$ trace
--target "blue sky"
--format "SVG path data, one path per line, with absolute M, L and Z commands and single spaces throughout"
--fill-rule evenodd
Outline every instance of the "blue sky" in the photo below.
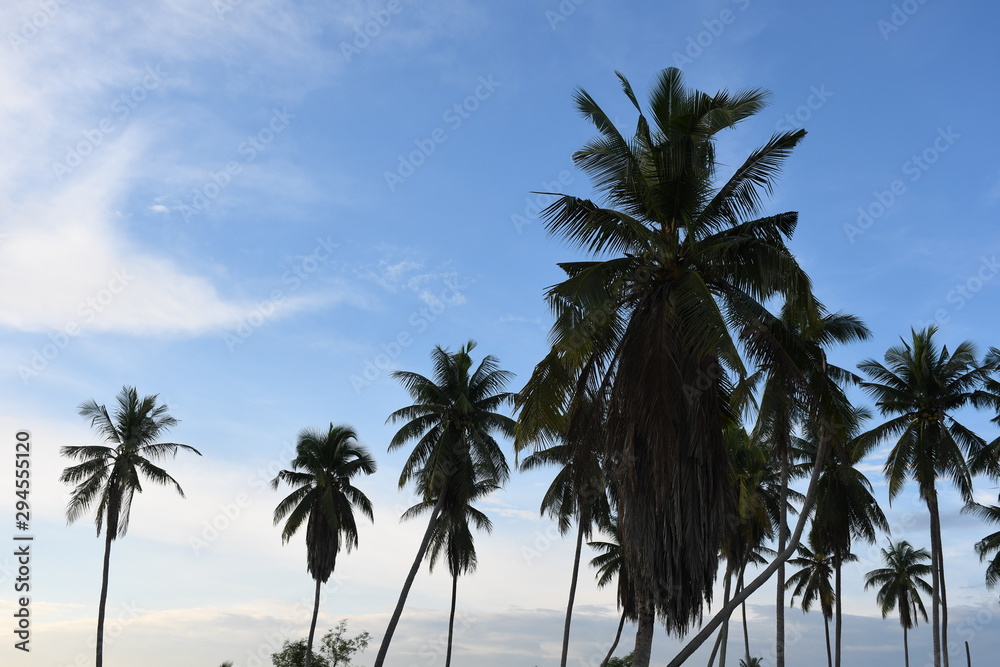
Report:
M 388 375 L 395 368 L 429 373 L 429 350 L 475 340 L 523 382 L 544 352 L 549 320 L 541 292 L 560 277 L 556 262 L 580 258 L 580 252 L 546 236 L 536 214 L 548 190 L 590 197 L 590 185 L 569 158 L 594 133 L 572 108 L 571 92 L 582 86 L 627 130 L 636 119 L 613 74 L 622 70 L 642 96 L 657 69 L 680 65 L 690 85 L 706 91 L 760 87 L 773 91 L 770 107 L 719 143 L 724 172 L 777 131 L 804 126 L 810 133 L 788 162 L 770 203 L 771 211 L 798 210 L 801 224 L 791 244 L 827 307 L 860 315 L 874 331 L 873 340 L 832 354 L 845 367 L 882 354 L 913 326 L 938 322 L 943 342 L 995 345 L 1000 194 L 994 86 L 996 9 L 981 3 L 905 2 L 800 3 L 729 0 L 672 5 L 588 0 L 391 2 L 248 0 L 150 0 L 134 3 L 69 0 L 8 0 L 0 11 L 0 137 L 7 158 L 0 162 L 0 320 L 0 422 L 8 443 L 21 428 L 33 434 L 33 653 L 23 656 L 5 643 L 2 660 L 40 666 L 89 664 L 103 549 L 88 519 L 66 527 L 59 446 L 95 441 L 75 408 L 87 398 L 109 403 L 125 383 L 159 395 L 181 422 L 172 437 L 203 452 L 167 463 L 188 497 L 150 487 L 135 502 L 130 533 L 112 552 L 107 656 L 119 665 L 250 665 L 283 637 L 305 636 L 311 591 L 301 539 L 283 547 L 269 517 L 280 496 L 260 483 L 288 464 L 294 438 L 302 427 L 350 422 L 379 461 L 378 474 L 359 482 L 375 503 L 376 524 L 362 526 L 360 549 L 341 558 L 321 611 L 321 629 L 344 619 L 380 638 L 424 526 L 397 521 L 414 496 L 396 485 L 404 452 L 385 452 L 394 429 L 384 421 L 408 397 Z M 556 664 L 572 548 L 536 510 L 550 473 L 518 474 L 483 506 L 496 523 L 493 536 L 479 538 L 480 571 L 460 581 L 457 659 L 493 666 Z M 982 656 L 997 652 L 997 594 L 986 590 L 972 544 L 992 529 L 961 513 L 952 493 L 943 506 L 953 634 Z M 421 570 L 399 627 L 390 665 L 438 664 L 448 610 L 448 577 Z M 876 565 L 878 554 L 859 547 L 863 561 L 845 582 L 847 663 L 865 667 L 896 661 L 902 650 L 898 622 L 881 619 L 859 573 Z M 570 658 L 582 666 L 608 646 L 616 625 L 613 592 L 595 590 L 589 571 L 582 576 Z M 893 523 L 893 537 L 928 545 L 924 508 L 907 492 L 889 507 L 880 474 L 885 448 L 864 464 Z M 822 640 L 820 618 L 790 611 L 792 664 L 808 664 Z M 772 651 L 773 585 L 750 598 L 754 652 Z M 0 609 L 13 609 L 12 558 L 0 556 Z M 922 626 L 910 635 L 916 664 L 927 654 L 930 633 Z M 653 658 L 665 663 L 678 643 L 660 633 Z M 995 438 L 986 415 L 969 414 L 967 423 Z M 12 479 L 12 446 L 0 460 L 0 479 Z M 978 497 L 992 501 L 997 491 L 983 481 Z

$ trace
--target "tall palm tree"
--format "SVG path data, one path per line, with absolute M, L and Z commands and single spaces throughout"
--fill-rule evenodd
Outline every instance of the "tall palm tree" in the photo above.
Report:
M 492 533 L 492 522 L 483 512 L 473 507 L 471 503 L 488 495 L 498 488 L 491 478 L 479 479 L 472 468 L 457 474 L 470 474 L 471 478 L 465 486 L 456 484 L 451 487 L 453 494 L 444 504 L 432 534 L 427 555 L 431 572 L 441 556 L 445 557 L 452 580 L 452 585 L 445 667 L 450 667 L 451 663 L 457 595 L 457 582 L 460 575 L 475 571 L 478 561 L 470 521 L 477 529 L 488 533 Z M 432 511 L 437 505 L 437 499 L 431 497 L 409 508 L 403 515 L 403 519 L 413 518 L 428 511 Z M 458 488 L 468 489 L 467 495 L 454 493 Z
M 939 349 L 934 339 L 937 327 L 931 326 L 923 330 L 911 332 L 911 339 L 889 349 L 885 354 L 885 365 L 871 358 L 858 365 L 871 379 L 861 385 L 875 400 L 880 413 L 889 420 L 868 432 L 869 437 L 896 440 L 883 469 L 889 485 L 890 501 L 900 493 L 908 479 L 914 479 L 930 514 L 933 647 L 934 667 L 948 666 L 947 635 L 947 601 L 937 484 L 937 476 L 949 476 L 967 504 L 972 501 L 972 480 L 975 473 L 996 471 L 996 448 L 955 419 L 955 413 L 966 406 L 995 408 L 1000 402 L 1000 396 L 990 390 L 991 374 L 997 365 L 989 359 L 979 362 L 974 345 L 969 340 L 962 343 L 950 354 L 946 346 Z
M 177 481 L 153 462 L 168 455 L 175 456 L 180 448 L 201 455 L 195 448 L 183 444 L 157 442 L 162 435 L 179 422 L 169 414 L 167 405 L 156 405 L 158 395 L 146 396 L 140 400 L 134 387 L 124 386 L 116 398 L 117 408 L 112 418 L 105 406 L 91 400 L 80 404 L 78 411 L 110 445 L 65 446 L 60 449 L 60 454 L 82 462 L 65 468 L 60 477 L 61 482 L 75 485 L 66 509 L 68 524 L 84 515 L 96 503 L 96 524 L 98 537 L 105 530 L 105 546 L 96 640 L 96 666 L 103 667 L 103 636 L 109 578 L 110 551 L 113 540 L 125 536 L 128 528 L 131 505 L 136 492 L 142 493 L 141 477 L 160 485 L 172 485 L 183 498 L 183 491 Z
M 623 627 L 626 620 L 639 621 L 636 594 L 635 590 L 623 561 L 619 535 L 617 516 L 611 515 L 600 522 L 603 531 L 610 535 L 610 540 L 588 542 L 589 545 L 600 553 L 589 561 L 591 566 L 597 568 L 598 587 L 602 588 L 617 578 L 617 602 L 622 611 L 616 635 L 606 657 L 601 663 L 601 667 L 607 667 L 620 640 Z M 651 626 L 652 619 L 650 615 L 645 621 Z M 645 630 L 651 635 L 652 627 Z
M 312 647 L 319 608 L 321 588 L 335 569 L 337 556 L 342 547 L 349 551 L 358 545 L 357 526 L 354 515 L 355 507 L 373 521 L 372 505 L 367 496 L 352 483 L 352 478 L 359 473 L 370 475 L 376 471 L 376 463 L 365 447 L 358 443 L 355 431 L 348 425 L 335 426 L 331 423 L 326 433 L 307 428 L 300 432 L 290 470 L 281 470 L 270 484 L 276 490 L 281 482 L 294 488 L 274 509 L 274 525 L 287 518 L 282 533 L 282 542 L 287 543 L 306 522 L 307 569 L 315 581 L 315 597 L 306 649 L 305 667 L 311 667 Z
M 833 663 L 830 638 L 829 623 L 833 616 L 835 594 L 831 580 L 833 573 L 833 560 L 830 554 L 799 544 L 799 556 L 789 561 L 790 565 L 802 568 L 788 577 L 786 586 L 793 589 L 791 602 L 794 606 L 795 598 L 801 596 L 801 607 L 804 612 L 808 612 L 814 602 L 818 602 L 824 619 L 828 665 L 832 667 Z
M 932 593 L 932 588 L 924 579 L 931 571 L 931 566 L 925 563 L 932 558 L 925 549 L 915 550 L 906 540 L 893 544 L 890 540 L 889 548 L 881 550 L 882 557 L 887 567 L 870 571 L 865 576 L 865 590 L 878 585 L 877 598 L 884 619 L 894 610 L 898 609 L 904 637 L 904 650 L 905 666 L 909 667 L 908 642 L 908 631 L 917 625 L 917 613 L 921 614 L 926 622 L 928 617 L 919 592 Z
M 825 349 L 833 344 L 843 344 L 864 340 L 871 336 L 868 328 L 856 317 L 839 313 L 830 314 L 819 308 L 820 319 L 804 320 L 786 303 L 781 312 L 781 323 L 802 338 L 816 346 L 817 362 L 789 372 L 787 366 L 782 364 L 767 365 L 759 371 L 766 377 L 761 395 L 755 437 L 770 442 L 775 463 L 780 473 L 780 507 L 786 507 L 790 477 L 800 468 L 792 466 L 797 453 L 795 431 L 808 428 L 814 435 L 812 469 L 821 470 L 827 460 L 817 456 L 820 438 L 834 439 L 839 449 L 857 420 L 853 409 L 842 390 L 843 386 L 861 380 L 849 372 L 826 362 Z M 776 666 L 784 667 L 784 621 L 785 565 L 780 563 L 777 570 L 776 603 Z M 786 510 L 779 514 L 777 548 L 779 553 L 785 551 L 789 535 Z
M 556 519 L 561 534 L 568 532 L 574 519 L 577 523 L 577 534 L 567 611 L 565 620 L 560 667 L 566 667 L 572 614 L 584 537 L 589 538 L 595 524 L 607 523 L 610 513 L 603 470 L 597 444 L 603 424 L 592 400 L 587 400 L 567 415 L 567 422 L 558 441 L 547 448 L 535 451 L 521 462 L 521 470 L 528 471 L 550 463 L 561 466 L 542 499 L 540 511 Z
M 416 402 L 391 414 L 387 421 L 404 423 L 390 442 L 389 450 L 393 451 L 412 439 L 417 441 L 402 470 L 399 482 L 400 489 L 413 480 L 424 501 L 435 500 L 426 529 L 376 657 L 375 667 L 382 667 L 410 588 L 429 545 L 439 518 L 449 498 L 469 498 L 468 477 L 458 472 L 470 470 L 470 461 L 479 476 L 499 487 L 509 478 L 509 468 L 504 453 L 493 434 L 513 438 L 515 424 L 511 418 L 496 411 L 514 403 L 514 394 L 503 391 L 513 375 L 500 369 L 496 357 L 487 355 L 474 370 L 470 353 L 476 344 L 470 341 L 455 353 L 436 345 L 431 355 L 434 372 L 433 380 L 413 372 L 397 371 L 391 375 L 400 381 Z
M 817 318 L 808 278 L 785 244 L 798 222 L 796 213 L 759 216 L 782 163 L 805 134 L 803 130 L 775 135 L 718 186 L 715 136 L 761 111 L 767 98 L 762 90 L 708 94 L 686 88 L 680 71 L 671 67 L 658 74 L 650 96 L 648 119 L 627 80 L 619 74 L 624 93 L 640 114 L 634 136 L 626 139 L 589 93 L 577 91 L 577 108 L 597 129 L 600 135 L 574 154 L 574 162 L 589 174 L 608 206 L 563 194 L 543 211 L 547 230 L 594 254 L 597 260 L 560 264 L 568 278 L 546 292 L 554 317 L 551 352 L 536 366 L 519 402 L 518 449 L 528 446 L 583 391 L 599 391 L 607 421 L 605 451 L 608 472 L 620 490 L 624 555 L 639 589 L 651 591 L 653 607 L 671 632 L 682 634 L 700 618 L 716 577 L 721 539 L 731 527 L 735 498 L 728 484 L 730 463 L 723 436 L 723 425 L 735 420 L 726 403 L 733 376 L 745 376 L 744 358 L 758 364 L 792 364 L 805 356 L 793 336 L 785 334 L 764 304 L 772 299 L 786 300 L 805 319 Z
M 857 560 L 851 552 L 852 543 L 856 538 L 874 545 L 879 531 L 889 531 L 889 525 L 874 496 L 871 483 L 857 467 L 875 443 L 870 439 L 854 437 L 844 446 L 833 451 L 821 473 L 809 541 L 832 556 L 835 579 L 835 666 L 840 667 L 842 647 L 842 615 L 841 592 L 843 562 Z M 867 408 L 856 409 L 852 424 L 858 424 L 871 417 Z M 810 456 L 815 456 L 815 441 L 807 441 L 804 448 Z M 856 433 L 856 426 L 851 429 Z

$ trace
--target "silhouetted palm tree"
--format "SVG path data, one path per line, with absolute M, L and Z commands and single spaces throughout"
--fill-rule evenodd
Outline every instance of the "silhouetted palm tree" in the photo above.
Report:
M 833 450 L 821 474 L 809 542 L 832 556 L 835 578 L 835 647 L 834 666 L 841 667 L 842 619 L 841 588 L 843 563 L 856 560 L 851 551 L 853 539 L 860 539 L 874 545 L 879 531 L 889 531 L 889 525 L 874 496 L 871 483 L 857 467 L 875 443 L 872 439 L 853 438 L 842 447 Z M 856 409 L 852 424 L 858 424 L 871 417 L 868 409 Z M 815 440 L 804 442 L 808 456 L 815 457 Z
M 619 642 L 624 624 L 626 620 L 639 621 L 634 587 L 623 561 L 619 538 L 617 516 L 611 515 L 600 522 L 602 530 L 610 536 L 610 541 L 598 541 L 588 542 L 588 545 L 601 553 L 591 559 L 590 566 L 597 568 L 598 587 L 602 588 L 617 578 L 617 603 L 622 612 L 614 641 L 600 667 L 607 667 Z M 651 625 L 652 617 L 646 621 Z M 651 634 L 652 628 L 645 630 Z
M 955 413 L 966 406 L 997 408 L 1000 396 L 989 390 L 990 374 L 996 367 L 989 357 L 981 363 L 977 358 L 975 346 L 969 340 L 962 343 L 950 354 L 947 347 L 938 348 L 934 342 L 935 326 L 911 333 L 911 339 L 885 352 L 885 365 L 870 358 L 858 365 L 871 379 L 861 385 L 875 400 L 880 413 L 889 420 L 868 432 L 870 437 L 896 440 L 883 469 L 889 485 L 890 501 L 898 495 L 910 478 L 917 483 L 921 499 L 927 504 L 930 516 L 932 587 L 932 613 L 934 666 L 948 665 L 947 634 L 947 601 L 937 486 L 937 476 L 949 476 L 967 503 L 972 501 L 972 477 L 979 472 L 997 472 L 996 448 L 955 419 Z
M 987 536 L 975 544 L 975 550 L 981 561 L 985 561 L 991 554 L 995 555 L 987 567 L 985 575 L 986 584 L 988 588 L 994 588 L 1000 581 L 1000 556 L 996 556 L 1000 551 L 1000 530 Z M 1000 505 L 986 506 L 976 503 L 971 503 L 963 510 L 971 513 L 991 523 L 1000 523 Z
M 790 565 L 802 568 L 791 575 L 786 583 L 786 588 L 793 588 L 791 603 L 794 606 L 795 598 L 801 596 L 801 607 L 804 612 L 808 612 L 814 602 L 818 602 L 825 622 L 826 644 L 829 667 L 833 665 L 829 627 L 829 622 L 832 618 L 835 595 L 831 580 L 833 572 L 833 563 L 830 554 L 817 551 L 803 545 L 798 546 L 799 557 L 789 560 Z
M 281 482 L 294 488 L 274 509 L 274 525 L 287 518 L 282 533 L 282 542 L 286 544 L 305 522 L 306 528 L 307 569 L 315 581 L 314 605 L 306 647 L 305 667 L 311 667 L 312 647 L 319 608 L 321 588 L 335 569 L 337 556 L 342 547 L 349 551 L 358 545 L 357 526 L 354 515 L 355 507 L 373 521 L 372 505 L 367 496 L 353 485 L 352 478 L 359 473 L 370 475 L 376 471 L 376 463 L 365 447 L 359 444 L 354 429 L 345 425 L 335 426 L 331 423 L 327 432 L 305 429 L 299 433 L 295 457 L 291 462 L 291 470 L 281 470 L 270 484 L 276 490 Z
M 452 495 L 445 501 L 431 537 L 427 555 L 431 572 L 440 557 L 444 555 L 452 580 L 452 585 L 445 667 L 450 667 L 452 654 L 457 596 L 457 582 L 460 575 L 475 571 L 478 561 L 470 521 L 477 529 L 488 533 L 492 533 L 492 522 L 483 512 L 473 507 L 471 503 L 488 495 L 498 488 L 491 478 L 478 479 L 473 469 L 455 474 L 468 474 L 471 478 L 466 485 L 452 484 L 450 490 Z M 432 497 L 409 508 L 401 518 L 408 519 L 433 510 L 437 505 L 439 499 Z M 458 489 L 464 489 L 460 495 Z M 463 495 L 466 489 L 468 496 Z
M 413 480 L 424 501 L 435 500 L 427 528 L 407 577 L 375 661 L 375 667 L 382 667 L 410 588 L 429 545 L 439 518 L 449 498 L 469 498 L 469 476 L 457 473 L 470 470 L 470 461 L 480 479 L 487 480 L 499 487 L 509 478 L 509 467 L 504 454 L 493 433 L 513 438 L 515 425 L 512 419 L 496 411 L 513 403 L 514 395 L 503 390 L 512 376 L 509 372 L 500 370 L 496 358 L 487 355 L 474 371 L 470 353 L 476 342 L 470 341 L 455 354 L 436 345 L 431 355 L 434 371 L 433 380 L 413 372 L 399 371 L 392 373 L 416 402 L 391 414 L 387 421 L 404 423 L 389 444 L 390 452 L 415 439 L 416 445 L 404 464 L 399 481 L 400 489 Z
M 611 514 L 599 450 L 602 435 L 603 423 L 593 400 L 585 400 L 572 408 L 557 442 L 545 449 L 538 450 L 523 460 L 520 467 L 525 472 L 551 463 L 561 466 L 542 499 L 540 512 L 557 519 L 560 534 L 567 533 L 574 518 L 577 523 L 577 536 L 564 631 L 560 667 L 566 667 L 572 614 L 584 537 L 589 538 L 596 523 L 606 522 Z
M 142 492 L 141 477 L 162 485 L 172 485 L 183 498 L 183 491 L 177 481 L 152 462 L 168 455 L 175 456 L 179 448 L 201 455 L 194 447 L 182 444 L 157 442 L 161 435 L 179 422 L 169 414 L 167 405 L 156 405 L 157 395 L 146 396 L 141 401 L 134 387 L 125 386 L 116 398 L 118 407 L 112 418 L 105 406 L 90 400 L 79 405 L 79 414 L 90 421 L 92 427 L 111 445 L 67 446 L 60 448 L 60 454 L 83 462 L 63 469 L 60 482 L 76 485 L 67 506 L 67 521 L 72 523 L 84 514 L 96 503 L 96 524 L 98 537 L 105 529 L 105 547 L 96 641 L 96 667 L 103 666 L 103 636 L 109 577 L 110 554 L 112 541 L 126 535 L 133 495 Z
M 561 263 L 568 279 L 548 290 L 547 299 L 556 317 L 550 353 L 536 367 L 520 402 L 518 447 L 525 447 L 561 413 L 574 394 L 599 388 L 607 418 L 606 469 L 619 489 L 624 554 L 639 590 L 649 591 L 653 608 L 672 633 L 681 634 L 699 620 L 716 578 L 721 540 L 730 528 L 735 499 L 729 483 L 729 460 L 722 433 L 725 424 L 735 420 L 726 406 L 732 375 L 745 375 L 744 362 L 780 364 L 793 356 L 786 346 L 796 341 L 777 332 L 765 301 L 785 298 L 805 319 L 815 317 L 809 281 L 786 245 L 798 218 L 794 212 L 759 217 L 781 165 L 805 131 L 777 134 L 720 183 L 715 156 L 715 136 L 762 110 L 767 94 L 759 90 L 711 95 L 686 88 L 679 70 L 671 68 L 657 74 L 646 117 L 628 81 L 619 75 L 625 95 L 640 113 L 635 134 L 627 139 L 587 92 L 576 93 L 577 108 L 601 133 L 573 156 L 577 165 L 590 174 L 608 207 L 565 194 L 544 210 L 547 230 L 600 257 L 597 261 Z M 646 667 L 637 651 L 635 667 Z
M 921 614 L 926 622 L 928 617 L 919 592 L 932 593 L 932 587 L 922 578 L 931 573 L 931 566 L 925 563 L 931 557 L 925 549 L 914 550 L 908 542 L 903 541 L 893 544 L 890 540 L 889 548 L 880 550 L 887 567 L 870 571 L 866 574 L 865 589 L 878 586 L 877 598 L 883 618 L 897 608 L 904 636 L 904 650 L 905 666 L 909 667 L 908 644 L 908 631 L 917 625 L 917 613 Z

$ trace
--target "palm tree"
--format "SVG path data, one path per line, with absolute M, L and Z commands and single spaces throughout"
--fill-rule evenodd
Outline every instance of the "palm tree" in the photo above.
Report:
M 801 338 L 815 345 L 816 363 L 804 365 L 790 373 L 784 364 L 767 365 L 759 372 L 765 376 L 754 437 L 771 443 L 773 457 L 780 473 L 780 507 L 787 507 L 788 486 L 791 475 L 803 468 L 792 466 L 797 453 L 795 430 L 806 429 L 813 433 L 812 468 L 820 471 L 827 459 L 818 455 L 820 439 L 834 440 L 840 448 L 848 435 L 852 434 L 856 415 L 841 387 L 861 380 L 849 372 L 826 362 L 825 348 L 833 343 L 844 344 L 867 339 L 870 335 L 868 328 L 856 317 L 839 313 L 829 314 L 819 306 L 820 319 L 812 321 L 804 320 L 786 303 L 781 312 L 781 323 Z M 779 563 L 776 591 L 776 666 L 784 667 L 784 619 L 785 565 Z M 789 536 L 786 510 L 779 514 L 777 547 L 779 554 L 785 550 Z
M 975 544 L 975 550 L 982 562 L 991 555 L 1000 552 L 1000 530 L 987 536 Z M 1000 505 L 986 506 L 976 503 L 971 503 L 964 509 L 991 523 L 1000 523 Z M 1000 581 L 1000 557 L 995 556 L 986 569 L 986 583 L 988 588 L 994 588 Z
M 603 588 L 617 577 L 617 602 L 622 611 L 616 635 L 606 657 L 601 663 L 601 667 L 607 667 L 619 642 L 625 621 L 639 621 L 636 593 L 623 560 L 619 537 L 617 516 L 611 514 L 600 521 L 601 528 L 610 536 L 610 541 L 600 541 L 588 542 L 588 545 L 601 553 L 591 559 L 590 566 L 597 568 L 598 587 Z M 644 631 L 652 635 L 652 617 L 648 616 L 644 621 L 651 626 Z
M 865 589 L 878 585 L 877 598 L 884 619 L 894 610 L 898 609 L 904 636 L 904 648 L 905 666 L 909 667 L 908 642 L 908 631 L 917 625 L 917 613 L 921 614 L 926 622 L 928 617 L 919 592 L 932 593 L 932 587 L 922 578 L 931 573 L 931 566 L 924 563 L 931 558 L 925 549 L 915 550 L 906 540 L 893 544 L 890 540 L 888 549 L 882 548 L 881 553 L 887 567 L 870 571 L 866 575 Z
M 972 502 L 972 478 L 975 473 L 996 471 L 996 448 L 955 419 L 955 413 L 964 407 L 997 407 L 1000 396 L 989 390 L 990 374 L 997 366 L 993 361 L 978 362 L 975 346 L 969 341 L 962 342 L 950 355 L 947 346 L 939 349 L 934 342 L 935 326 L 911 333 L 911 341 L 890 348 L 885 354 L 885 365 L 870 358 L 858 365 L 871 379 L 861 384 L 875 400 L 881 414 L 890 419 L 869 432 L 869 437 L 896 440 L 883 469 L 889 485 L 890 501 L 898 495 L 910 477 L 917 483 L 921 499 L 926 503 L 930 513 L 933 647 L 935 667 L 948 666 L 947 635 L 947 601 L 940 519 L 936 481 L 938 476 L 950 476 L 966 503 Z
M 577 521 L 577 536 L 564 631 L 560 667 L 566 667 L 572 614 L 579 569 L 583 540 L 590 537 L 595 523 L 607 522 L 610 515 L 610 509 L 600 457 L 594 442 L 599 436 L 603 425 L 592 400 L 587 400 L 567 417 L 567 423 L 558 442 L 545 449 L 539 450 L 524 459 L 520 466 L 523 471 L 531 470 L 547 464 L 556 464 L 561 466 L 542 499 L 540 511 L 558 520 L 559 533 L 564 534 L 570 529 L 572 519 Z
M 464 485 L 455 484 L 450 488 L 453 492 L 460 488 L 468 490 L 467 494 L 454 494 L 444 503 L 429 544 L 427 555 L 431 572 L 441 555 L 445 555 L 452 580 L 452 588 L 445 667 L 450 667 L 451 663 L 457 595 L 457 582 L 460 575 L 475 571 L 478 561 L 470 521 L 477 529 L 488 533 L 492 533 L 492 522 L 483 512 L 473 507 L 471 503 L 488 495 L 498 488 L 491 478 L 479 479 L 472 469 L 457 474 L 470 474 L 471 479 Z M 413 518 L 428 511 L 432 511 L 437 505 L 437 499 L 432 497 L 409 508 L 403 515 L 403 519 Z
M 799 556 L 789 561 L 790 565 L 802 568 L 791 575 L 786 583 L 786 587 L 793 588 L 791 603 L 794 606 L 795 598 L 801 596 L 801 607 L 804 613 L 809 611 L 814 602 L 819 602 L 825 625 L 828 665 L 833 666 L 829 627 L 829 622 L 832 618 L 835 594 L 831 581 L 833 570 L 833 560 L 830 554 L 799 545 Z
M 889 525 L 874 496 L 871 484 L 862 472 L 856 467 L 872 448 L 873 441 L 855 437 L 842 447 L 833 451 L 822 471 L 818 486 L 815 510 L 810 535 L 810 542 L 832 556 L 835 578 L 835 652 L 834 665 L 841 667 L 842 620 L 841 588 L 843 563 L 857 560 L 851 552 L 853 539 L 860 539 L 874 545 L 879 531 L 889 531 Z M 858 424 L 870 417 L 870 411 L 856 408 L 852 424 Z M 806 442 L 806 450 L 811 456 L 815 456 L 815 443 Z
M 305 667 L 310 667 L 322 585 L 334 571 L 338 554 L 342 547 L 349 551 L 358 545 L 357 526 L 354 515 L 355 507 L 373 521 L 372 505 L 366 495 L 352 484 L 352 478 L 359 473 L 373 475 L 377 466 L 367 449 L 358 443 L 355 431 L 348 425 L 335 426 L 331 423 L 326 433 L 311 429 L 303 429 L 298 436 L 295 458 L 291 462 L 291 470 L 281 470 L 270 484 L 275 489 L 283 482 L 294 489 L 274 509 L 274 525 L 287 518 L 282 533 L 282 544 L 287 543 L 305 522 L 306 525 L 307 570 L 316 582 L 314 605 L 306 648 Z
M 727 407 L 731 375 L 745 376 L 743 357 L 756 364 L 791 364 L 805 356 L 793 336 L 785 336 L 764 303 L 777 297 L 806 319 L 817 319 L 809 280 L 785 244 L 798 222 L 795 212 L 759 217 L 782 163 L 805 134 L 803 130 L 775 135 L 718 187 L 715 136 L 754 115 L 764 107 L 767 94 L 760 90 L 710 95 L 686 88 L 679 69 L 662 70 L 653 85 L 648 120 L 627 80 L 619 74 L 625 95 L 640 113 L 634 136 L 626 139 L 589 94 L 581 90 L 576 95 L 577 108 L 601 133 L 574 155 L 575 164 L 590 174 L 608 207 L 564 194 L 544 210 L 547 230 L 594 254 L 598 260 L 560 264 L 568 278 L 546 292 L 555 317 L 551 351 L 535 368 L 519 402 L 518 450 L 527 446 L 562 414 L 574 395 L 598 388 L 607 422 L 605 449 L 606 470 L 621 491 L 621 526 L 626 559 L 638 589 L 651 591 L 653 607 L 671 632 L 682 634 L 700 618 L 715 581 L 722 538 L 730 528 L 736 498 L 728 485 L 730 464 L 722 427 L 735 420 Z
M 112 419 L 106 407 L 91 400 L 80 404 L 78 411 L 110 445 L 65 446 L 60 449 L 60 454 L 82 462 L 65 468 L 60 477 L 61 483 L 76 484 L 67 506 L 67 521 L 71 524 L 85 513 L 96 503 L 96 524 L 98 537 L 105 530 L 105 547 L 96 641 L 96 666 L 103 667 L 103 636 L 109 577 L 110 550 L 114 539 L 125 536 L 128 528 L 131 505 L 135 492 L 142 493 L 141 476 L 160 485 L 172 485 L 183 498 L 183 491 L 177 481 L 152 462 L 168 455 L 175 456 L 179 448 L 201 455 L 195 448 L 182 444 L 157 442 L 160 436 L 179 422 L 168 413 L 168 406 L 155 404 L 159 395 L 145 396 L 141 401 L 134 387 L 124 386 L 116 398 L 118 406 Z
M 424 501 L 435 500 L 428 524 L 376 657 L 375 667 L 382 667 L 410 588 L 429 545 L 439 518 L 449 498 L 469 498 L 468 475 L 458 474 L 474 468 L 480 477 L 499 487 L 509 478 L 509 467 L 504 454 L 493 433 L 513 438 L 515 425 L 512 419 L 495 411 L 513 403 L 514 395 L 503 390 L 512 376 L 499 368 L 497 358 L 487 355 L 474 371 L 470 353 L 476 344 L 471 340 L 454 354 L 436 345 L 431 355 L 434 371 L 433 380 L 413 372 L 397 371 L 392 374 L 410 394 L 416 403 L 391 413 L 387 421 L 395 422 L 406 421 L 390 442 L 389 450 L 393 451 L 412 439 L 418 441 L 404 464 L 399 481 L 400 489 L 413 480 Z

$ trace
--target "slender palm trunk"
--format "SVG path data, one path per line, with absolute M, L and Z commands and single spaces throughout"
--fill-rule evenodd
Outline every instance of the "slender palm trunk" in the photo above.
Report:
M 776 667 L 785 667 L 785 632 L 784 613 L 785 591 L 785 568 L 784 561 L 780 561 L 778 568 L 776 599 Z M 780 481 L 779 504 L 780 510 L 778 544 L 778 553 L 782 553 L 786 550 L 787 524 L 788 468 L 788 453 L 784 443 L 779 446 L 780 466 Z
M 725 667 L 726 662 L 728 638 L 730 616 L 727 616 L 722 626 L 721 635 L 721 644 L 719 662 L 719 667 Z M 724 606 L 729 603 L 731 595 L 731 583 L 733 572 L 727 565 L 727 570 L 724 591 Z
M 819 474 L 828 452 L 828 439 L 824 434 L 820 439 L 817 449 L 817 457 L 811 475 L 810 480 L 795 529 L 783 551 L 779 551 L 774 561 L 767 567 L 748 585 L 742 590 L 718 613 L 699 630 L 670 662 L 667 667 L 678 667 L 700 647 L 722 622 L 724 614 L 729 614 L 748 597 L 765 583 L 793 554 L 799 543 L 806 521 L 810 514 L 815 503 Z
M 638 612 L 638 625 L 632 663 L 632 667 L 649 667 L 651 652 L 651 648 L 655 617 L 647 602 L 639 600 L 637 604 Z
M 934 519 L 937 507 L 936 491 L 932 487 L 927 499 L 928 508 L 931 516 L 930 526 L 931 536 L 932 600 L 933 659 L 935 667 L 941 667 L 940 600 L 940 579 L 938 542 L 936 538 L 937 525 Z
M 746 608 L 746 601 L 744 600 L 741 605 L 743 630 L 745 649 L 745 658 L 748 666 L 751 660 Z M 741 565 L 738 581 L 736 594 L 743 590 L 744 583 L 744 576 L 747 562 L 745 560 Z
M 601 664 L 601 667 L 606 667 L 613 656 L 615 650 L 618 646 L 626 619 L 626 611 L 623 609 L 615 638 L 613 644 L 612 644 L 606 657 Z
M 408 594 L 427 549 L 435 526 L 437 522 L 445 500 L 445 494 L 441 493 L 438 502 L 433 511 L 415 559 L 409 571 L 399 598 L 376 657 L 375 667 L 383 667 L 387 653 L 389 645 L 401 615 Z
M 117 527 L 112 527 L 109 520 L 109 525 L 105 526 L 106 538 L 104 560 L 103 560 L 102 583 L 99 605 L 96 646 L 96 667 L 103 667 L 104 627 L 109 580 L 109 575 L 110 555 L 111 547 Z
M 950 657 L 950 648 L 948 640 L 948 616 L 947 593 L 944 560 L 943 546 L 941 532 L 939 509 L 935 501 L 934 515 L 932 519 L 936 524 L 936 530 L 937 548 L 939 555 L 938 560 L 939 582 L 940 586 L 941 624 L 941 640 L 942 662 L 943 667 L 949 667 Z
M 831 649 L 831 645 L 829 624 L 829 618 L 824 614 L 825 637 L 826 641 L 826 648 L 828 660 L 828 667 L 833 667 L 833 661 Z
M 448 631 L 448 639 L 446 653 L 446 658 L 445 667 L 450 667 L 451 661 L 453 641 L 454 622 L 456 610 L 458 573 L 456 571 L 453 575 L 451 602 Z
M 566 667 L 567 663 L 572 613 L 578 576 L 585 526 L 581 516 L 579 522 L 573 569 L 569 594 L 569 598 L 565 621 L 560 667 Z
M 842 614 L 841 591 L 842 560 L 839 555 L 834 555 L 835 576 L 835 667 L 841 667 L 842 635 Z
M 908 641 L 908 630 L 906 626 L 903 627 L 904 637 L 904 655 L 905 667 L 909 667 Z
M 708 660 L 707 667 L 713 667 L 720 646 L 723 640 L 723 633 L 724 632 L 720 631 L 713 646 L 713 648 Z
M 304 667 L 310 667 L 312 656 L 312 649 L 318 615 L 318 611 L 320 602 L 321 590 L 321 580 L 317 576 L 315 590 L 314 605 L 308 637 L 307 644 L 307 648 Z

